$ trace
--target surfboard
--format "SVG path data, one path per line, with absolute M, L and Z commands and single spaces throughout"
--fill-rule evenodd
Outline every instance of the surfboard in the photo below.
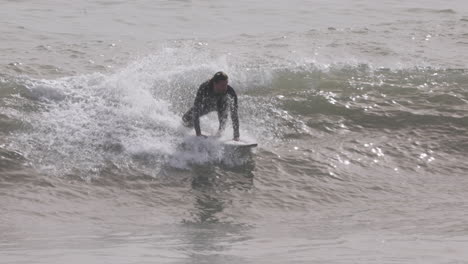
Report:
M 245 139 L 241 139 L 238 141 L 236 141 L 232 139 L 225 139 L 212 135 L 208 135 L 204 134 L 207 136 L 202 137 L 203 140 L 207 140 L 207 141 L 222 145 L 223 146 L 230 149 L 247 149 L 254 148 L 258 146 L 258 143 L 254 141 Z
M 237 141 L 233 140 L 221 140 L 221 143 L 226 146 L 240 148 L 253 148 L 258 146 L 258 143 L 254 142 L 241 140 Z
M 210 135 L 207 133 L 203 133 L 203 137 L 192 136 L 188 136 L 184 141 L 184 145 L 192 145 L 194 146 L 205 147 L 222 146 L 226 150 L 248 150 L 257 147 L 258 143 L 253 140 L 241 138 L 238 142 L 230 138 L 222 138 L 214 135 Z
M 190 166 L 194 164 L 216 164 L 220 162 L 223 165 L 236 167 L 236 166 L 249 164 L 253 161 L 255 151 L 253 150 L 259 145 L 254 140 L 241 138 L 239 141 L 235 141 L 231 138 L 212 136 L 200 136 L 191 135 L 183 138 L 183 139 L 177 147 L 177 152 L 172 155 L 174 159 L 170 162 L 179 166 Z

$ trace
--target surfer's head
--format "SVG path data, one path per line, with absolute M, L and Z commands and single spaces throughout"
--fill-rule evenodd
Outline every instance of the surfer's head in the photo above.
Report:
M 213 86 L 213 88 L 216 93 L 226 93 L 228 86 L 228 75 L 225 73 L 221 71 L 219 71 L 212 77 L 211 82 Z

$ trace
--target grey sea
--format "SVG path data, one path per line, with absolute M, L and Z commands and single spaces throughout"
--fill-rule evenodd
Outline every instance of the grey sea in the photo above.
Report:
M 229 263 L 468 263 L 468 2 L 464 0 L 437 1 L 303 0 L 240 1 L 215 0 L 76 0 L 0 0 L 0 263 Z M 192 105 L 198 86 L 219 70 L 225 71 L 239 98 L 240 135 L 243 140 L 259 142 L 253 150 L 229 150 L 220 145 L 195 138 L 194 131 L 181 125 L 181 116 Z M 219 121 L 213 112 L 200 120 L 204 131 L 215 133 Z M 230 120 L 222 138 L 232 138 Z

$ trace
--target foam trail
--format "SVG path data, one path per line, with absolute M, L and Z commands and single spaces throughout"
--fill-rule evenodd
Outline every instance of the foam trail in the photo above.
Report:
M 192 49 L 174 49 L 166 48 L 160 52 L 135 62 L 111 75 L 93 74 L 67 77 L 54 80 L 39 80 L 31 79 L 27 81 L 28 96 L 40 109 L 25 117 L 32 130 L 17 135 L 18 139 L 12 144 L 15 149 L 19 149 L 41 170 L 49 173 L 63 175 L 71 174 L 96 176 L 110 162 L 118 166 L 125 167 L 135 162 L 142 162 L 152 164 L 145 170 L 154 175 L 157 168 L 167 157 L 173 155 L 186 135 L 190 135 L 194 132 L 181 126 L 180 116 L 191 104 L 198 85 L 218 69 L 228 69 L 225 57 L 213 57 L 206 53 L 195 54 Z M 210 115 L 203 118 L 203 126 L 210 131 L 217 127 L 217 119 Z M 248 138 L 247 126 L 240 131 Z M 231 68 L 232 77 L 240 71 Z M 225 136 L 232 130 L 228 126 Z

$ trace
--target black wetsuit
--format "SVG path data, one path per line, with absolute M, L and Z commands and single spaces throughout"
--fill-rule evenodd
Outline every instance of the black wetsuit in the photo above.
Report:
M 234 133 L 234 138 L 239 138 L 239 127 L 237 95 L 232 87 L 228 85 L 227 93 L 221 94 L 214 93 L 213 84 L 210 80 L 200 85 L 195 100 L 194 105 L 182 118 L 186 126 L 194 126 L 197 135 L 201 135 L 200 123 L 199 121 L 200 117 L 213 111 L 217 111 L 219 122 L 219 130 L 222 131 L 225 129 L 229 107 Z

